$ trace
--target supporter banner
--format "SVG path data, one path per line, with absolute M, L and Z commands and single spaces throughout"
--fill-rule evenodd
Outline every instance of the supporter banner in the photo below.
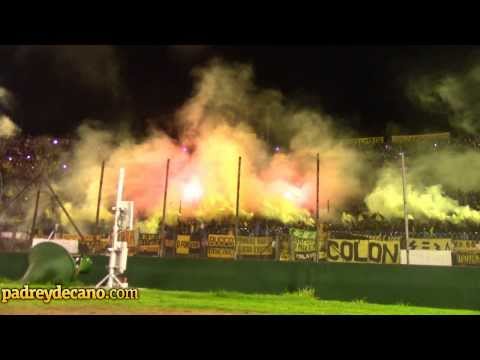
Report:
M 235 239 L 234 235 L 216 235 L 210 234 L 208 237 L 208 246 L 211 247 L 220 247 L 225 248 L 232 247 L 232 249 L 235 245 Z
M 445 140 L 449 140 L 450 138 L 450 133 L 446 132 L 444 133 L 437 133 L 418 135 L 408 135 L 392 136 L 392 143 L 396 144 L 401 143 L 416 142 L 429 140 L 433 141 L 438 140 L 438 141 Z
M 187 255 L 191 254 L 197 251 L 191 251 L 194 250 L 198 250 L 200 247 L 200 243 L 199 241 L 191 240 L 190 235 L 177 235 L 176 246 L 176 254 L 181 255 Z M 171 240 L 170 241 L 172 242 L 171 246 L 167 246 L 167 242 L 170 240 L 166 240 L 166 247 L 175 247 L 175 241 Z
M 139 233 L 138 240 L 138 245 L 141 246 L 154 245 L 156 246 L 160 244 L 161 236 L 159 233 Z M 176 244 L 175 240 L 171 239 L 165 239 L 165 247 L 168 248 L 176 248 Z
M 443 266 L 452 266 L 452 254 L 450 250 L 409 250 L 408 255 L 408 265 L 420 265 Z M 406 250 L 401 250 L 401 264 L 407 264 L 407 254 Z
M 160 239 L 160 234 L 154 233 L 139 233 L 139 244 L 142 245 L 154 245 L 159 243 Z
M 25 240 L 28 238 L 28 234 L 24 232 L 1 232 L 0 234 L 0 238 L 10 239 Z
M 176 241 L 172 239 L 165 239 L 165 247 L 168 248 L 175 248 L 176 246 Z
M 361 240 L 364 238 L 369 240 L 388 241 L 400 241 L 402 237 L 398 236 L 378 235 L 361 235 L 353 239 L 356 240 Z
M 135 232 L 132 230 L 123 230 L 125 231 L 120 231 L 119 236 L 119 240 L 122 241 L 126 241 L 128 245 L 128 246 L 132 247 L 135 246 Z
M 451 250 L 453 247 L 451 239 L 423 239 L 409 238 L 409 250 Z
M 77 234 L 59 234 L 59 235 L 62 239 L 69 240 L 76 240 L 80 241 L 81 240 L 79 235 Z M 95 237 L 94 235 L 86 234 L 87 235 L 83 235 L 85 243 L 86 242 L 91 242 L 96 241 Z M 109 240 L 108 238 L 104 238 L 100 236 L 99 235 L 98 240 Z M 133 234 L 132 237 L 132 242 L 134 241 L 133 238 Z
M 209 247 L 207 251 L 207 256 L 210 258 L 216 258 L 233 259 L 234 257 L 234 248 L 211 248 Z
M 288 237 L 283 237 L 283 236 L 279 239 L 280 243 L 279 245 L 280 249 L 280 253 L 279 260 L 282 261 L 287 261 L 291 260 L 290 258 L 290 254 L 289 241 Z
M 273 240 L 271 237 L 256 237 L 242 236 L 238 236 L 237 239 L 239 243 L 238 254 L 244 256 L 272 256 L 273 254 L 272 244 Z
M 472 240 L 453 240 L 452 243 L 453 244 L 453 248 L 455 251 L 460 250 L 466 250 L 466 251 L 470 250 L 474 251 L 476 250 L 480 250 L 480 242 L 479 242 Z
M 383 241 L 375 240 L 349 240 L 339 239 L 337 240 L 328 240 L 326 255 L 328 261 L 333 262 L 373 263 L 386 264 L 400 264 L 400 242 L 396 240 Z
M 359 145 L 366 145 L 381 144 L 385 141 L 383 137 L 367 137 L 365 138 L 343 139 L 342 138 L 342 142 L 346 144 Z
M 210 234 L 208 237 L 208 243 L 207 256 L 210 258 L 234 258 L 235 246 L 235 237 L 232 235 L 214 235 Z
M 295 256 L 295 260 L 314 260 L 316 251 L 316 231 L 312 231 L 293 228 L 290 231 L 290 236 L 293 243 Z M 326 254 L 323 250 L 324 244 L 324 240 L 319 239 L 319 259 L 326 259 Z
M 176 248 L 176 254 L 184 255 L 188 255 L 189 254 L 189 250 L 190 236 L 188 235 L 177 235 Z
M 149 253 L 158 254 L 159 250 L 159 246 L 158 244 L 156 245 L 139 245 L 137 249 L 139 253 L 140 252 Z
M 452 259 L 453 265 L 480 265 L 480 250 L 469 250 L 467 251 L 456 251 L 452 253 Z

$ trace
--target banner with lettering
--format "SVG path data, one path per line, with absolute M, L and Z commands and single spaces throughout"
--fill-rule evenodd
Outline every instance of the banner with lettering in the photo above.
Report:
M 176 254 L 183 255 L 189 255 L 189 251 L 190 235 L 177 235 L 176 248 Z
M 190 235 L 177 235 L 176 246 L 176 254 L 179 255 L 187 255 L 197 253 L 200 248 L 200 241 L 196 241 L 191 239 Z
M 386 241 L 378 240 L 362 240 L 336 239 L 336 240 L 327 240 L 327 247 L 326 251 L 327 261 L 332 262 L 372 263 L 383 264 L 400 264 L 400 241 L 396 240 L 390 240 Z
M 452 261 L 453 265 L 472 265 L 476 266 L 480 265 L 480 250 L 469 250 L 467 251 L 456 251 L 452 252 Z
M 242 236 L 238 236 L 237 239 L 239 243 L 238 248 L 238 254 L 242 256 L 273 256 L 273 251 L 272 244 L 273 240 L 272 237 L 260 237 Z
M 450 139 L 450 133 L 446 132 L 442 133 L 437 133 L 417 135 L 404 135 L 392 136 L 392 143 L 396 144 L 401 143 L 407 143 L 425 141 L 445 141 Z
M 452 250 L 453 247 L 452 240 L 447 238 L 428 238 L 426 239 L 410 238 L 408 243 L 409 247 L 409 250 Z
M 480 242 L 472 240 L 452 240 L 453 248 L 455 251 L 459 250 L 463 250 L 467 251 L 474 250 L 472 251 L 480 250 Z
M 160 241 L 160 234 L 156 233 L 139 233 L 139 235 L 138 239 L 139 245 L 158 245 Z
M 365 138 L 358 138 L 346 139 L 342 139 L 342 142 L 346 144 L 357 145 L 366 145 L 383 144 L 385 138 L 381 137 L 367 137 Z
M 219 258 L 230 259 L 234 258 L 235 250 L 235 237 L 232 235 L 216 235 L 210 234 L 208 237 L 208 245 L 207 256 L 210 258 Z
M 290 236 L 293 246 L 295 260 L 314 260 L 316 252 L 316 231 L 305 230 L 301 229 L 291 228 L 290 231 Z M 322 260 L 326 258 L 326 254 L 324 250 L 324 246 L 325 244 L 323 239 L 320 235 L 319 242 L 319 260 Z
M 290 245 L 289 236 L 287 235 L 282 235 L 277 238 L 277 241 L 279 241 L 279 252 L 280 250 L 279 259 L 281 261 L 289 261 L 291 260 L 290 256 L 291 252 Z

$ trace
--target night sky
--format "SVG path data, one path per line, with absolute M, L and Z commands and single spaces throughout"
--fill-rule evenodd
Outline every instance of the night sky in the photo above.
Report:
M 430 72 L 442 73 L 460 71 L 475 57 L 477 49 L 463 46 L 314 46 L 307 47 L 293 46 L 138 46 L 94 47 L 72 46 L 65 47 L 19 46 L 2 46 L 0 50 L 0 84 L 15 95 L 15 105 L 5 109 L 25 132 L 33 135 L 46 134 L 68 135 L 86 118 L 94 118 L 109 126 L 121 120 L 128 120 L 134 133 L 141 134 L 145 129 L 148 120 L 165 129 L 169 128 L 174 111 L 193 93 L 191 70 L 217 56 L 229 61 L 245 62 L 253 65 L 257 86 L 281 90 L 288 99 L 305 106 L 322 109 L 363 136 L 383 136 L 392 123 L 407 133 L 450 130 L 447 119 L 418 109 L 407 97 L 405 91 L 405 79 Z

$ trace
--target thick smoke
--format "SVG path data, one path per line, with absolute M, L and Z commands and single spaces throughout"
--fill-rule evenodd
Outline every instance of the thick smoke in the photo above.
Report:
M 407 177 L 407 189 L 408 212 L 411 217 L 415 219 L 433 219 L 442 221 L 446 221 L 457 224 L 466 221 L 480 223 L 480 212 L 472 209 L 468 206 L 462 206 L 455 200 L 446 195 L 440 182 L 435 185 L 426 186 L 416 172 L 417 168 L 413 167 L 412 175 Z M 392 167 L 388 167 L 382 170 L 380 177 L 375 188 L 365 199 L 365 201 L 370 211 L 382 214 L 386 218 L 401 218 L 404 216 L 403 209 L 403 194 L 401 173 L 399 168 Z
M 452 127 L 463 131 L 470 134 L 478 134 L 480 130 L 480 123 L 477 118 L 480 114 L 480 65 L 475 65 L 465 70 L 450 74 L 439 74 L 422 76 L 411 81 L 408 88 L 408 94 L 412 100 L 427 110 L 442 115 L 446 115 Z
M 19 128 L 8 116 L 0 114 L 0 138 L 9 138 L 14 136 L 20 132 Z
M 167 159 L 171 159 L 167 207 L 167 222 L 172 223 L 178 219 L 181 201 L 182 216 L 209 219 L 233 216 L 235 212 L 238 158 L 242 157 L 241 176 L 240 214 L 245 217 L 259 215 L 288 222 L 302 221 L 311 223 L 316 201 L 316 154 L 320 152 L 320 205 L 324 214 L 328 199 L 338 205 L 349 198 L 361 194 L 360 176 L 365 167 L 359 154 L 341 144 L 333 135 L 334 121 L 324 114 L 290 104 L 278 91 L 259 89 L 255 86 L 252 67 L 245 65 L 227 64 L 217 60 L 195 71 L 196 85 L 193 95 L 178 112 L 176 120 L 181 133 L 180 142 L 159 131 L 153 131 L 147 139 L 139 144 L 126 135 L 115 139 L 110 132 L 97 130 L 89 125 L 81 126 L 72 164 L 72 174 L 57 185 L 65 193 L 76 198 L 68 206 L 74 216 L 90 222 L 94 220 L 101 156 L 107 158 L 103 197 L 103 214 L 108 217 L 108 208 L 113 205 L 119 167 L 125 167 L 126 174 L 124 198 L 135 202 L 137 213 L 146 219 L 142 224 L 147 230 L 155 230 L 161 215 Z M 270 130 L 270 138 L 286 144 L 275 152 L 258 133 L 265 135 L 266 128 Z
M 22 46 L 18 48 L 16 55 L 18 65 L 24 64 L 27 68 L 35 61 L 41 63 L 44 58 L 48 58 L 48 64 L 52 67 L 53 75 L 61 77 L 68 83 L 72 85 L 79 85 L 89 90 L 90 96 L 108 98 L 114 100 L 118 99 L 124 90 L 120 70 L 121 70 L 119 57 L 115 48 L 111 46 L 81 46 L 75 45 L 69 46 L 64 45 L 60 46 Z
M 1 113 L 12 109 L 13 105 L 14 98 L 10 91 L 5 88 L 0 86 L 0 138 L 9 138 L 14 136 L 20 132 L 20 128 L 12 121 L 10 117 L 3 113 Z
M 414 218 L 433 219 L 455 223 L 466 221 L 480 223 L 480 213 L 467 206 L 461 206 L 458 202 L 447 195 L 458 191 L 467 192 L 480 191 L 480 176 L 477 170 L 480 163 L 480 153 L 470 150 L 457 150 L 452 146 L 440 146 L 438 152 L 430 148 L 408 157 L 407 164 L 407 192 L 409 212 Z M 472 135 L 478 135 L 480 128 L 478 117 L 480 113 L 480 73 L 480 65 L 474 65 L 467 69 L 453 73 L 434 73 L 417 77 L 411 80 L 406 89 L 411 99 L 425 109 L 438 115 L 447 117 L 453 128 Z M 381 170 L 375 189 L 364 199 L 370 211 L 378 212 L 387 217 L 391 218 L 403 216 L 403 204 L 400 160 L 395 167 L 388 167 Z

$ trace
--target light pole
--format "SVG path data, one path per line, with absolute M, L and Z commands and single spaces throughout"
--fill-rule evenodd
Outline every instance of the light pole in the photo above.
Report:
M 407 188 L 406 180 L 406 176 L 405 163 L 404 152 L 400 153 L 401 157 L 402 169 L 402 176 L 403 192 L 404 214 L 405 230 L 406 250 L 406 254 L 407 266 L 409 263 L 409 231 L 408 216 L 407 199 L 407 195 L 406 186 Z

